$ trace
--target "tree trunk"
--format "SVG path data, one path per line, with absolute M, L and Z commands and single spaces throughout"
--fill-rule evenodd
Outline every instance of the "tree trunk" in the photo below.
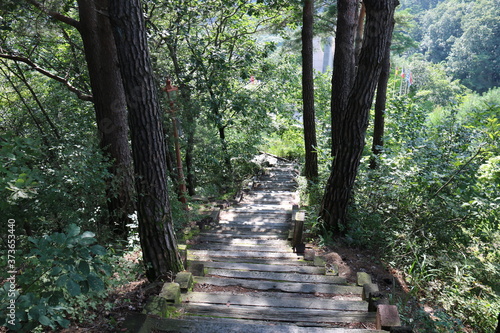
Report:
M 196 195 L 196 179 L 194 169 L 194 153 L 195 131 L 190 129 L 187 133 L 187 143 L 185 157 L 186 170 L 187 174 L 186 176 L 186 180 L 188 192 L 191 197 Z M 196 126 L 193 122 L 188 126 Z
M 167 188 L 166 153 L 161 111 L 158 99 L 158 90 L 155 85 L 147 42 L 145 23 L 140 0 L 110 0 L 109 12 L 113 28 L 127 100 L 131 132 L 132 148 L 138 198 L 139 233 L 147 278 L 151 281 L 175 274 L 183 268 L 177 248 L 177 243 L 173 228 L 173 224 Z
M 361 2 L 361 7 L 359 11 L 358 21 L 356 34 L 355 45 L 355 54 L 356 64 L 359 60 L 359 56 L 363 42 L 364 20 L 365 22 L 366 11 L 365 6 L 363 2 Z
M 338 148 L 343 141 L 343 137 L 341 136 L 343 120 L 345 116 L 347 103 L 352 84 L 354 80 L 356 69 L 354 44 L 356 33 L 356 28 L 358 21 L 358 0 L 338 0 L 338 13 L 336 37 L 335 42 L 334 63 L 332 79 L 331 118 L 332 144 L 332 156 L 336 157 Z
M 392 37 L 394 11 L 397 4 L 396 0 L 365 0 L 366 12 L 366 20 L 363 45 L 361 51 L 357 74 L 350 92 L 347 104 L 347 111 L 342 123 L 340 135 L 343 139 L 337 150 L 333 165 L 332 171 L 327 184 L 321 207 L 320 216 L 330 229 L 336 232 L 342 232 L 346 230 L 347 212 L 352 190 L 365 143 L 365 136 L 368 123 L 369 112 L 385 56 L 387 45 Z
M 385 55 L 377 87 L 375 106 L 373 139 L 372 144 L 372 153 L 377 156 L 382 152 L 384 143 L 383 139 L 384 135 L 386 102 L 387 98 L 387 88 L 390 72 L 390 53 L 391 41 L 389 40 L 386 47 Z M 370 161 L 370 168 L 375 169 L 377 166 L 377 161 L 374 155 Z
M 302 86 L 303 108 L 303 119 L 305 150 L 305 177 L 310 181 L 317 181 L 318 175 L 317 154 L 315 150 L 317 145 L 316 138 L 315 118 L 314 97 L 313 53 L 313 26 L 314 0 L 305 0 L 303 10 L 302 45 Z
M 107 0 L 78 0 L 80 21 L 80 31 L 84 45 L 85 55 L 89 73 L 97 124 L 100 146 L 106 155 L 113 163 L 109 171 L 113 176 L 108 187 L 108 209 L 110 213 L 110 228 L 116 234 L 126 237 L 127 233 L 127 224 L 132 223 L 128 216 L 134 212 L 133 189 L 132 157 L 128 139 L 128 127 L 125 95 L 118 65 L 118 61 L 114 39 L 109 19 L 104 13 L 107 9 Z M 116 195 L 113 188 L 119 189 Z

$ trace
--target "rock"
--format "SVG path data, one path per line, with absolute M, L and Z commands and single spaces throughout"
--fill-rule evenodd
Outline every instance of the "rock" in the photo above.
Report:
M 200 263 L 188 263 L 188 271 L 192 273 L 193 276 L 205 276 L 205 269 L 204 264 Z
M 362 299 L 365 300 L 369 300 L 370 296 L 371 295 L 379 292 L 379 289 L 377 284 L 369 283 L 367 283 L 363 285 L 363 290 Z
M 371 276 L 368 273 L 364 272 L 357 272 L 357 282 L 358 286 L 363 286 L 366 284 L 371 284 L 372 282 Z
M 339 274 L 339 270 L 338 265 L 334 264 L 327 264 L 326 266 L 326 270 L 325 274 L 327 275 L 331 275 L 336 276 Z
M 313 261 L 314 265 L 314 266 L 323 267 L 326 265 L 326 262 L 324 258 L 317 256 L 315 256 Z
M 304 254 L 304 259 L 309 261 L 313 261 L 315 257 L 315 253 L 313 249 L 305 249 Z
M 181 292 L 187 292 L 193 285 L 193 275 L 192 273 L 187 271 L 183 271 L 178 273 L 174 281 L 179 284 Z
M 153 296 L 149 301 L 144 308 L 142 312 L 144 314 L 150 315 L 154 315 L 165 318 L 168 317 L 168 309 L 169 303 L 165 298 L 158 296 Z
M 178 304 L 181 302 L 181 291 L 180 286 L 178 283 L 174 282 L 172 283 L 166 283 L 164 284 L 160 293 L 159 296 L 160 297 L 164 299 L 169 303 Z

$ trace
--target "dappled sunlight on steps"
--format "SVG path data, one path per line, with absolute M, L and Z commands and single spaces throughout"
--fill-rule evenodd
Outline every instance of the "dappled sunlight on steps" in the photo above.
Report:
M 220 333 L 233 332 L 261 333 L 298 332 L 330 332 L 334 333 L 383 332 L 375 330 L 376 312 L 368 312 L 368 303 L 362 297 L 363 287 L 347 284 L 344 278 L 326 274 L 325 265 L 306 260 L 302 254 L 294 253 L 288 240 L 289 230 L 293 229 L 292 216 L 292 206 L 298 203 L 294 178 L 297 174 L 296 165 L 268 156 L 268 166 L 265 173 L 253 182 L 252 189 L 244 195 L 240 203 L 221 211 L 219 222 L 202 230 L 194 244 L 189 246 L 187 252 L 188 267 L 198 267 L 198 276 L 194 277 L 195 284 L 193 290 L 184 294 L 173 308 L 170 319 L 141 316 L 139 331 Z

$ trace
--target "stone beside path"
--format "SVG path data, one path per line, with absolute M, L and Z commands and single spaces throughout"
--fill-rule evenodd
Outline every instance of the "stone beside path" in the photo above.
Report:
M 377 333 L 385 331 L 373 329 L 377 320 L 376 312 L 368 312 L 368 301 L 363 296 L 363 286 L 347 284 L 344 278 L 326 274 L 325 265 L 320 261 L 305 260 L 303 255 L 294 253 L 288 239 L 289 231 L 293 230 L 292 215 L 292 206 L 298 202 L 294 179 L 297 174 L 295 165 L 267 155 L 269 166 L 264 174 L 254 181 L 252 189 L 245 194 L 239 204 L 223 210 L 220 215 L 220 221 L 214 225 L 206 227 L 200 234 L 196 244 L 188 246 L 187 252 L 188 270 L 204 276 L 194 276 L 194 286 L 191 291 L 182 294 L 179 302 L 178 296 L 173 297 L 178 304 L 172 304 L 167 312 L 171 319 L 142 315 L 141 324 L 135 328 L 137 332 L 175 332 L 226 333 L 235 332 L 258 333 L 302 332 L 313 333 L 325 332 L 340 333 Z

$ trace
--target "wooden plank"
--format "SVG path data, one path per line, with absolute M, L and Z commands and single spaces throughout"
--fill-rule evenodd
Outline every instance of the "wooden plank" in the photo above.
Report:
M 243 227 L 237 226 L 228 227 L 220 226 L 216 226 L 213 228 L 205 228 L 203 234 L 222 234 L 220 235 L 229 234 L 239 234 L 243 235 L 248 234 L 248 235 L 263 234 L 276 235 L 283 237 L 288 230 L 288 228 L 275 228 L 263 226 L 241 226 Z
M 291 223 L 289 215 L 285 215 L 281 218 L 274 218 L 254 217 L 256 216 L 250 217 L 242 217 L 227 219 L 221 219 L 217 225 L 233 224 L 238 225 L 259 226 L 263 225 L 268 226 L 285 226 L 290 227 Z
M 130 332 L 149 333 L 153 331 L 160 332 L 193 333 L 239 333 L 243 332 L 252 333 L 388 333 L 385 331 L 376 330 L 350 329 L 322 327 L 306 327 L 307 323 L 300 323 L 301 326 L 293 324 L 281 323 L 273 323 L 256 320 L 244 320 L 229 318 L 215 318 L 190 316 L 186 318 L 178 319 L 166 319 L 143 315 L 144 321 L 140 330 L 129 330 Z M 124 327 L 128 329 L 129 315 L 124 323 Z
M 249 239 L 237 237 L 237 238 L 222 237 L 216 236 L 200 236 L 196 238 L 200 242 L 214 243 L 235 244 L 247 245 L 264 246 L 273 246 L 271 245 L 280 246 L 289 246 L 288 240 L 282 239 Z
M 273 309 L 277 307 L 294 308 L 300 308 L 305 311 L 311 309 L 353 311 L 368 311 L 368 303 L 360 300 L 336 300 L 313 297 L 291 297 L 287 296 L 275 297 L 263 296 L 259 294 L 243 294 L 235 295 L 232 293 L 217 293 L 191 292 L 183 295 L 182 302 L 187 302 L 191 304 L 198 303 L 232 305 L 259 306 L 264 307 L 272 307 Z M 275 293 L 281 295 L 285 295 L 282 293 Z
M 346 284 L 346 279 L 338 276 L 314 275 L 310 274 L 286 273 L 269 272 L 251 271 L 242 271 L 222 269 L 209 268 L 207 272 L 208 275 L 212 275 L 224 277 L 258 280 L 256 279 L 272 281 L 285 281 L 303 283 L 313 283 L 336 284 Z
M 238 238 L 261 239 L 283 239 L 286 238 L 282 235 L 269 234 L 249 233 L 240 232 L 232 233 L 218 233 L 210 231 L 206 231 L 208 232 L 202 232 L 200 233 L 200 237 L 204 237 L 225 238 Z
M 286 265 L 283 261 L 279 261 L 279 264 L 266 264 L 244 263 L 223 262 L 209 261 L 192 261 L 189 263 L 199 263 L 203 264 L 205 268 L 210 268 L 229 269 L 245 271 L 257 271 L 280 272 L 291 272 L 303 274 L 325 274 L 325 268 L 321 267 L 300 265 Z
M 375 322 L 375 313 L 360 311 L 344 311 L 328 310 L 310 309 L 306 310 L 298 308 L 272 308 L 272 311 L 269 307 L 226 305 L 196 304 L 181 304 L 184 311 L 192 315 L 210 316 L 217 317 L 229 317 L 243 319 L 268 320 L 278 322 L 288 322 L 293 323 L 300 322 L 345 323 L 354 323 L 358 322 L 367 323 L 371 323 Z
M 234 258 L 216 257 L 212 257 L 214 258 L 209 258 L 193 259 L 189 261 L 207 261 L 220 262 L 243 263 L 259 264 L 274 265 L 284 265 L 288 266 L 292 265 L 303 266 L 313 266 L 312 262 L 301 259 L 274 259 L 252 258 Z
M 314 293 L 337 294 L 352 294 L 361 296 L 362 288 L 355 286 L 348 286 L 328 284 L 309 284 L 286 282 L 263 281 L 240 279 L 225 278 L 205 277 L 196 277 L 195 282 L 201 284 L 206 284 L 220 286 L 238 286 L 246 288 L 258 290 L 287 292 L 304 293 Z
M 207 250 L 194 250 L 188 249 L 187 258 L 192 260 L 202 258 L 215 258 L 219 257 L 232 258 L 253 258 L 262 259 L 266 258 L 277 259 L 297 259 L 302 258 L 295 253 L 277 252 L 278 253 L 272 252 L 242 251 L 235 250 L 229 251 Z
M 285 246 L 258 246 L 258 247 L 250 245 L 242 245 L 238 244 L 234 245 L 226 245 L 219 243 L 199 243 L 201 244 L 190 245 L 188 249 L 196 250 L 194 249 L 201 250 L 207 250 L 230 251 L 251 251 L 262 252 L 285 253 L 294 253 L 291 247 L 287 245 Z
M 257 227 L 271 228 L 284 229 L 291 229 L 292 223 L 288 220 L 279 221 L 273 220 L 267 220 L 258 219 L 251 221 L 244 219 L 240 219 L 242 220 L 222 221 L 214 225 L 221 228 L 226 227 L 252 228 Z

